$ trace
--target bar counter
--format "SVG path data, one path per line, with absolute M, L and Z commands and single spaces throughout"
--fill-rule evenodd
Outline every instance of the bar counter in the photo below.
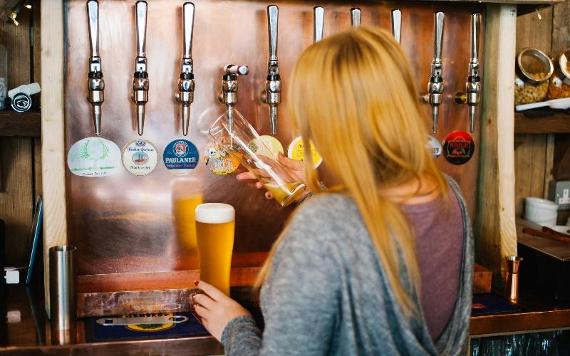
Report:
M 190 355 L 223 354 L 223 347 L 212 337 L 179 338 L 104 342 L 86 342 L 84 326 L 80 319 L 77 325 L 77 335 L 74 343 L 66 345 L 57 345 L 52 342 L 49 322 L 46 318 L 39 290 L 31 291 L 19 285 L 8 287 L 6 311 L 6 327 L 0 333 L 0 354 L 48 354 L 77 355 L 97 353 L 102 355 L 109 354 L 177 354 L 183 352 Z M 470 332 L 472 337 L 480 337 L 570 328 L 570 305 L 557 305 L 545 303 L 537 299 L 528 297 L 521 300 L 520 306 L 521 310 L 516 312 L 471 317 L 471 327 Z M 247 288 L 233 288 L 231 294 L 248 308 L 252 308 L 252 299 L 248 300 L 250 295 Z

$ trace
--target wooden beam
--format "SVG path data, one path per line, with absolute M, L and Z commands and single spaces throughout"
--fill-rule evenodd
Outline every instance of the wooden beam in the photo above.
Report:
M 64 51 L 63 0 L 41 0 L 41 64 L 44 69 L 41 74 L 42 92 L 42 163 L 42 180 L 44 189 L 44 273 L 46 310 L 49 316 L 49 288 L 48 249 L 53 246 L 67 244 L 65 177 L 66 166 L 65 161 L 64 107 Z
M 494 281 L 501 283 L 505 266 L 505 256 L 517 254 L 515 217 L 514 134 L 514 64 L 516 40 L 516 28 L 517 10 L 515 5 L 493 5 L 487 5 L 484 43 L 486 47 L 484 62 L 485 72 L 481 119 L 481 144 L 477 219 L 475 223 L 476 245 L 476 257 L 479 263 L 494 271 Z

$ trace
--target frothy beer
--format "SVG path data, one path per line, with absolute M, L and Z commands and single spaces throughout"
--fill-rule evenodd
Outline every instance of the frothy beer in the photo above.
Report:
M 231 262 L 234 239 L 235 219 L 235 210 L 231 205 L 219 203 L 209 203 L 198 205 L 195 211 L 196 231 L 200 264 L 200 279 L 213 285 L 229 296 Z

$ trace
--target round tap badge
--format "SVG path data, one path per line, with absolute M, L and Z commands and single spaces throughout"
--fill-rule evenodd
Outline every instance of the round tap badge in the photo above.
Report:
M 87 137 L 73 144 L 68 152 L 67 159 L 68 168 L 72 174 L 85 177 L 103 177 L 111 175 L 115 173 L 119 170 L 120 166 L 121 155 L 119 147 L 113 142 L 100 137 Z
M 288 148 L 288 157 L 293 160 L 302 161 L 304 160 L 304 144 L 301 136 L 298 136 L 291 142 Z M 321 156 L 317 150 L 311 141 L 311 154 L 315 169 L 321 164 L 323 160 Z
M 441 142 L 437 139 L 437 138 L 433 136 L 429 136 L 428 138 L 427 147 L 430 151 L 432 154 L 433 158 L 437 158 L 442 155 L 443 149 Z
M 218 150 L 213 144 L 209 144 L 206 150 L 206 164 L 209 170 L 214 174 L 222 176 L 230 174 L 234 172 L 239 166 L 239 160 L 235 157 L 231 156 L 222 150 Z
M 150 174 L 156 167 L 158 158 L 157 157 L 157 151 L 153 144 L 148 141 L 141 139 L 136 139 L 125 146 L 123 150 L 122 159 L 123 164 L 127 171 L 136 176 L 142 176 Z
M 470 160 L 475 151 L 475 144 L 470 134 L 464 131 L 453 131 L 447 135 L 443 142 L 443 153 L 446 159 L 451 163 L 457 165 L 464 164 Z
M 190 141 L 186 139 L 175 139 L 166 145 L 163 154 L 163 162 L 166 168 L 175 174 L 180 175 L 188 174 L 190 170 L 195 169 L 199 161 L 199 154 L 195 145 Z
M 268 135 L 262 135 L 252 140 L 249 144 L 250 149 L 256 154 L 263 155 L 272 159 L 276 160 L 279 153 L 283 154 L 284 150 L 282 145 L 280 141 L 276 138 L 272 136 Z

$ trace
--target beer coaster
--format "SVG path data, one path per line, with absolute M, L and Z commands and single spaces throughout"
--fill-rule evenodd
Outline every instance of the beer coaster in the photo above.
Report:
M 473 155 L 475 151 L 475 144 L 471 135 L 464 131 L 453 131 L 447 135 L 443 142 L 443 153 L 447 161 L 455 165 L 459 165 L 467 163 Z
M 67 160 L 68 168 L 72 174 L 85 177 L 104 177 L 114 174 L 120 169 L 121 163 L 121 152 L 118 146 L 112 141 L 99 137 L 88 137 L 74 143 L 68 151 Z
M 230 174 L 236 171 L 240 164 L 238 159 L 232 156 L 221 150 L 216 149 L 213 144 L 209 144 L 206 151 L 206 165 L 213 174 L 222 176 Z
M 288 157 L 293 160 L 302 161 L 304 160 L 304 144 L 301 136 L 298 136 L 291 142 L 288 148 Z M 317 150 L 311 141 L 311 154 L 315 169 L 319 167 L 323 160 L 321 156 Z
M 163 163 L 168 170 L 174 174 L 179 175 L 183 175 L 188 174 L 191 170 L 195 169 L 199 161 L 199 154 L 195 145 L 191 141 L 181 138 L 179 139 L 175 139 L 166 145 L 163 154 Z
M 276 161 L 279 153 L 283 154 L 284 150 L 282 145 L 280 141 L 276 138 L 272 136 L 268 135 L 263 135 L 256 138 L 249 143 L 249 147 L 254 153 L 268 157 Z
M 429 136 L 428 138 L 427 147 L 429 149 L 432 154 L 433 158 L 437 158 L 441 155 L 443 151 L 443 147 L 441 143 L 437 138 L 433 136 Z
M 141 139 L 136 139 L 125 146 L 122 153 L 122 162 L 127 171 L 132 174 L 138 176 L 142 176 L 150 174 L 156 167 L 158 159 L 157 150 L 151 142 Z

